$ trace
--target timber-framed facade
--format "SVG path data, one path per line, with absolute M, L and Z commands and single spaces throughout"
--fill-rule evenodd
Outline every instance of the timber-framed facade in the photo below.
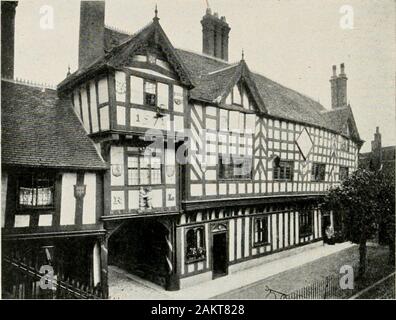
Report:
M 95 240 L 87 250 L 91 250 L 90 277 L 107 290 L 107 264 L 119 266 L 173 291 L 240 270 L 268 255 L 322 240 L 325 226 L 333 223 L 333 217 L 321 214 L 319 204 L 328 189 L 340 183 L 342 177 L 358 169 L 358 152 L 363 142 L 359 136 L 351 109 L 346 100 L 346 77 L 343 63 L 338 76 L 334 65 L 331 80 L 332 107 L 329 111 L 315 101 L 250 70 L 244 57 L 237 63 L 228 63 L 228 40 L 230 28 L 225 18 L 207 11 L 201 22 L 203 26 L 203 55 L 175 48 L 161 26 L 156 12 L 152 22 L 133 35 L 125 34 L 104 26 L 105 6 L 103 1 L 81 2 L 79 69 L 65 78 L 54 92 L 35 93 L 36 103 L 51 96 L 46 107 L 55 109 L 59 103 L 70 116 L 70 121 L 80 134 L 78 142 L 89 149 L 90 159 L 78 159 L 78 152 L 68 159 L 74 170 L 55 166 L 57 159 L 52 159 L 53 163 L 38 164 L 38 168 L 55 171 L 54 212 L 50 226 L 39 227 L 41 217 L 34 216 L 29 223 L 22 221 L 13 207 L 18 201 L 18 186 L 9 167 L 20 155 L 3 157 L 3 188 L 6 192 L 6 202 L 2 209 L 3 242 L 45 236 L 51 240 L 62 236 L 67 243 L 72 235 L 66 232 L 95 232 Z M 15 91 L 22 85 L 3 79 L 2 100 L 5 91 L 10 109 L 33 101 L 21 101 Z M 14 163 L 29 172 L 29 163 Z M 35 137 L 29 137 L 21 146 L 35 141 Z M 58 137 L 57 148 L 63 153 Z M 2 141 L 16 138 L 10 135 Z M 70 130 L 64 133 L 67 140 Z

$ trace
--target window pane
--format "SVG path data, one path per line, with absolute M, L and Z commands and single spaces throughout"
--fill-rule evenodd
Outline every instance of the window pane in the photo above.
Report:
M 150 184 L 150 178 L 149 180 L 150 174 L 150 173 L 149 169 L 141 169 L 140 172 L 140 184 Z
M 156 84 L 151 82 L 146 81 L 145 84 L 145 92 L 147 93 L 154 94 L 155 96 L 156 92 Z
M 154 184 L 161 184 L 161 170 L 159 169 L 151 169 L 151 183 Z
M 138 168 L 138 157 L 128 157 L 128 168 Z
M 128 169 L 128 184 L 131 185 L 137 185 L 139 184 L 138 169 L 134 168 L 135 169 Z
M 19 203 L 22 205 L 33 205 L 33 189 L 29 188 L 20 187 L 19 196 Z
M 37 206 L 47 206 L 52 204 L 52 188 L 41 188 L 37 189 Z

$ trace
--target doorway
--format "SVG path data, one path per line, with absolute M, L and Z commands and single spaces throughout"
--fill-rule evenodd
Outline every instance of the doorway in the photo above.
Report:
M 228 271 L 227 238 L 226 232 L 217 233 L 213 234 L 212 258 L 213 264 L 213 278 L 217 278 L 228 274 Z
M 108 261 L 109 265 L 113 265 L 163 287 L 166 287 L 166 278 L 168 273 L 168 269 L 166 261 L 167 248 L 165 239 L 168 232 L 164 225 L 153 219 L 132 219 L 120 227 L 109 239 L 109 251 Z

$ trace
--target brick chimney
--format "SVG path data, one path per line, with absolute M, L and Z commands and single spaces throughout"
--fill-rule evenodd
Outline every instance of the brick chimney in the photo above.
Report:
M 105 13 L 105 1 L 81 1 L 80 10 L 80 20 L 79 43 L 79 68 L 81 68 L 88 65 L 98 58 L 104 56 L 104 45 Z
M 223 60 L 228 61 L 228 52 L 229 36 L 230 28 L 223 15 L 220 19 L 217 13 L 212 14 L 211 10 L 209 7 L 201 21 L 203 29 L 203 53 Z
M 18 4 L 18 1 L 1 1 L 1 78 L 12 79 L 14 78 L 14 63 L 15 41 L 15 18 L 16 8 Z
M 331 99 L 332 109 L 339 108 L 347 106 L 347 81 L 348 79 L 345 73 L 345 66 L 343 62 L 340 66 L 340 73 L 337 77 L 336 65 L 333 65 L 333 72 L 332 76 L 330 80 L 331 86 Z

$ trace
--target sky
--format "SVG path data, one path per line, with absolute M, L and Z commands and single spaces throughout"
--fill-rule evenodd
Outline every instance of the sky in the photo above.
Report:
M 325 108 L 330 108 L 330 80 L 332 65 L 345 64 L 345 70 L 348 77 L 348 99 L 352 108 L 361 138 L 366 141 L 361 151 L 369 151 L 376 125 L 380 127 L 383 146 L 396 145 L 395 128 L 395 2 L 390 0 L 209 0 L 211 10 L 226 18 L 231 28 L 229 50 L 230 62 L 240 61 L 243 48 L 246 61 L 250 69 L 319 101 Z M 15 77 L 57 85 L 64 78 L 69 64 L 72 72 L 78 67 L 79 0 L 20 0 L 17 9 L 16 20 Z M 155 4 L 158 5 L 160 23 L 174 46 L 200 53 L 202 49 L 202 30 L 200 21 L 207 7 L 207 0 L 106 0 L 106 24 L 133 33 L 149 23 L 154 15 Z

